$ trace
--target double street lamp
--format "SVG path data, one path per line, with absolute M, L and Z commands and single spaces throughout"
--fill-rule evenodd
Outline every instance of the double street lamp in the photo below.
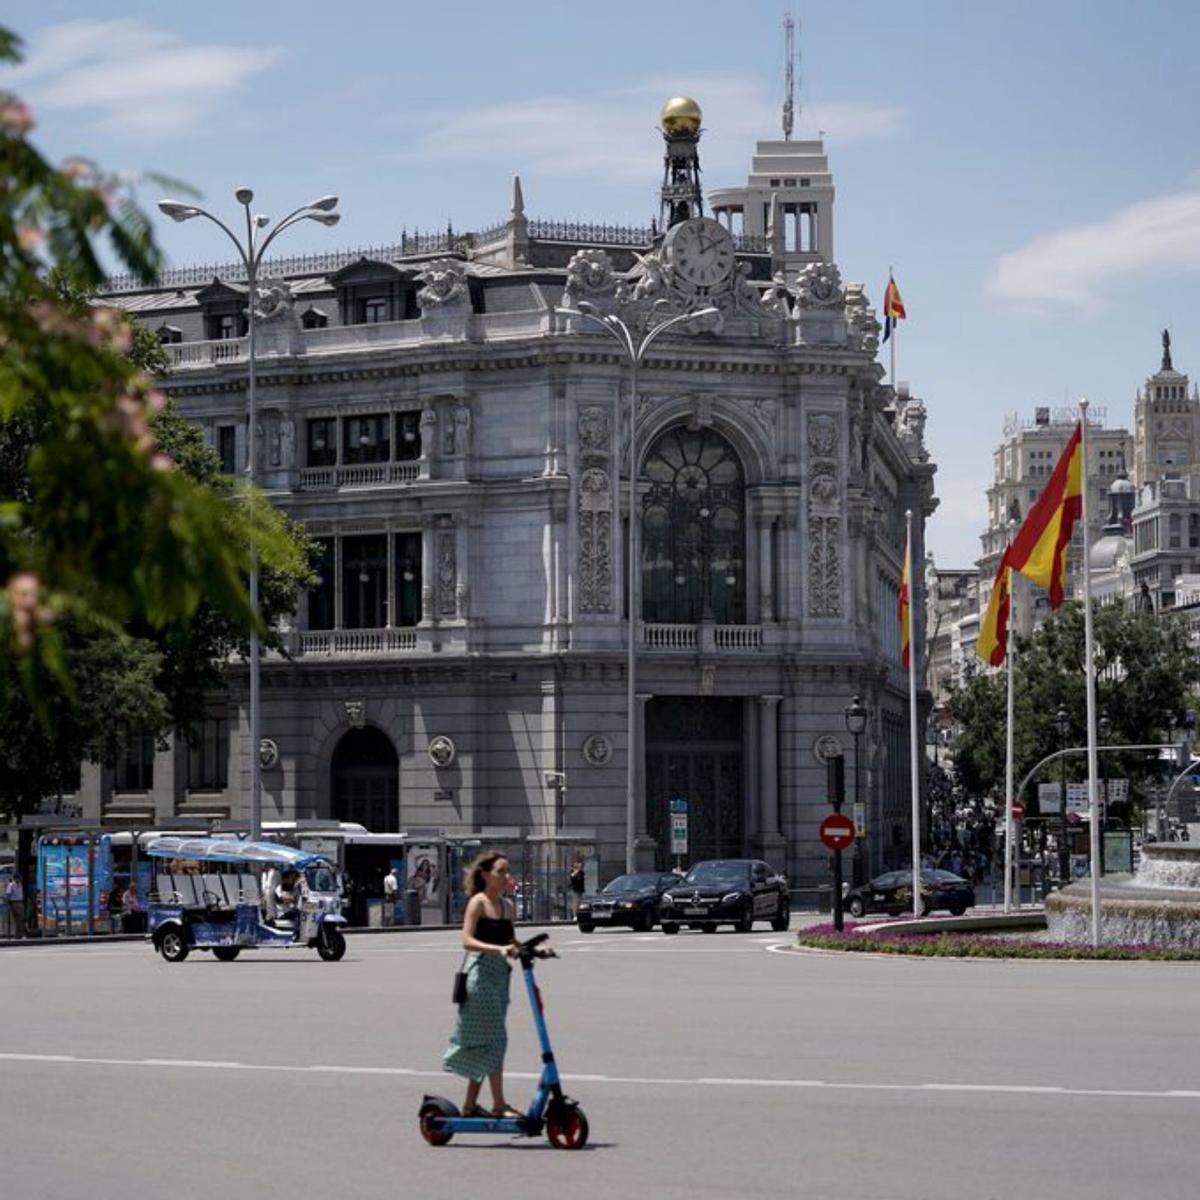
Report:
M 200 216 L 216 225 L 234 245 L 246 275 L 248 299 L 247 324 L 248 383 L 247 481 L 252 487 L 255 481 L 256 431 L 256 366 L 255 313 L 259 275 L 266 250 L 281 233 L 302 221 L 311 220 L 327 226 L 337 225 L 341 215 L 335 211 L 338 201 L 336 196 L 323 196 L 290 212 L 265 236 L 261 233 L 270 223 L 269 216 L 250 213 L 254 195 L 250 188 L 240 186 L 233 195 L 244 211 L 246 230 L 244 240 L 214 214 L 196 205 L 168 199 L 159 202 L 158 207 L 163 214 L 181 223 Z M 252 557 L 249 581 L 249 598 L 253 621 L 249 647 L 251 779 L 250 838 L 255 841 L 261 836 L 262 806 L 260 699 L 259 573 L 256 547 L 251 546 Z
M 867 725 L 869 717 L 869 711 L 863 704 L 859 696 L 855 695 L 850 704 L 845 707 L 844 714 L 847 731 L 852 735 L 854 758 L 854 815 L 856 830 L 862 813 L 860 780 L 861 776 L 861 767 L 859 755 L 859 740 Z M 853 878 L 854 886 L 861 886 L 865 881 L 863 866 L 862 838 L 856 835 L 855 842 L 853 868 Z
M 658 337 L 681 324 L 720 317 L 720 311 L 712 306 L 675 315 L 654 326 L 639 338 L 621 318 L 612 313 L 602 314 L 588 301 L 579 301 L 575 308 L 558 308 L 561 315 L 579 317 L 600 327 L 620 344 L 630 368 L 629 504 L 627 554 L 627 699 L 626 872 L 636 871 L 635 850 L 637 821 L 636 754 L 641 749 L 636 744 L 636 641 L 640 572 L 638 556 L 637 477 L 638 457 L 637 442 L 638 373 L 647 350 Z

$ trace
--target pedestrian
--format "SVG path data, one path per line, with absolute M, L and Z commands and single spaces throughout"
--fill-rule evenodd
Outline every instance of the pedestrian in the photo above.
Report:
M 131 879 L 122 896 L 122 931 L 126 933 L 134 933 L 142 931 L 143 910 L 135 881 Z
M 390 926 L 395 923 L 395 913 L 398 884 L 394 867 L 384 875 L 383 884 L 384 903 L 383 908 L 383 925 Z
M 25 930 L 25 903 L 23 883 L 19 874 L 14 871 L 5 887 L 5 898 L 9 916 L 10 936 L 14 938 L 20 938 L 24 936 Z
M 508 1117 L 521 1115 L 507 1104 L 504 1093 L 503 1066 L 507 1045 L 506 1019 L 509 1002 L 510 967 L 507 960 L 519 956 L 514 927 L 515 908 L 508 896 L 512 883 L 509 859 L 500 851 L 487 851 L 474 858 L 465 871 L 465 890 L 468 895 L 462 929 L 462 945 L 466 953 L 467 997 L 459 1009 L 458 1022 L 443 1057 L 443 1069 L 468 1079 L 462 1113 L 466 1116 L 488 1116 L 477 1102 L 484 1078 L 489 1080 L 494 1115 Z
M 571 896 L 571 911 L 568 915 L 573 919 L 577 913 L 578 907 L 585 890 L 585 866 L 582 858 L 577 858 L 569 872 L 568 879 Z

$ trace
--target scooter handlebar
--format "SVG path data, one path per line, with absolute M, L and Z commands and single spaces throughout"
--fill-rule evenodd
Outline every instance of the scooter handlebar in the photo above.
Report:
M 556 953 L 550 948 L 538 949 L 542 944 L 548 940 L 549 934 L 541 933 L 518 944 L 519 957 L 522 963 L 529 964 L 535 958 L 542 958 L 557 957 Z

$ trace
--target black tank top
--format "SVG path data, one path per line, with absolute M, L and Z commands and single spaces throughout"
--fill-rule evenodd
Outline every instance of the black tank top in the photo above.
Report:
M 511 943 L 514 939 L 514 924 L 509 918 L 492 918 L 486 915 L 480 915 L 477 920 L 475 931 L 475 937 L 480 941 L 490 945 L 505 946 Z

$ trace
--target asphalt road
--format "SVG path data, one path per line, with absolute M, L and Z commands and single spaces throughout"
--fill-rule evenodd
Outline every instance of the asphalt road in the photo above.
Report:
M 0 950 L 0 1196 L 23 1200 L 204 1200 L 511 1196 L 533 1198 L 884 1197 L 888 1200 L 973 1200 L 986 1197 L 1193 1200 L 1200 1192 L 1199 965 L 904 960 L 795 953 L 784 935 L 579 933 L 556 931 L 561 959 L 538 966 L 548 1019 L 568 1091 L 584 1104 L 593 1142 L 582 1152 L 555 1151 L 544 1140 L 464 1139 L 433 1149 L 420 1140 L 414 1115 L 426 1089 L 460 1100 L 460 1082 L 439 1072 L 440 1056 L 453 1021 L 454 935 L 443 932 L 354 937 L 344 962 L 324 965 L 310 952 L 261 952 L 225 965 L 202 953 L 170 966 L 140 944 Z M 510 1100 L 527 1102 L 539 1064 L 526 1002 L 515 975 L 510 1028 Z

